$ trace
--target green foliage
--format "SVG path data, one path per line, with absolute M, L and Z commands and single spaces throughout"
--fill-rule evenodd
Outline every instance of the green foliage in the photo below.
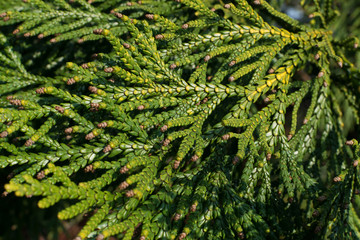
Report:
M 360 184 L 357 165 L 360 158 L 360 147 L 354 134 L 359 128 L 359 104 L 360 74 L 355 52 L 359 43 L 360 32 L 347 35 L 354 29 L 350 22 L 340 31 L 336 21 L 338 13 L 352 7 L 353 0 L 336 10 L 330 0 L 306 0 L 301 3 L 312 19 L 306 25 L 273 8 L 280 2 L 235 0 L 231 2 L 146 0 L 137 2 L 126 2 L 119 0 L 57 0 L 51 1 L 27 0 L 23 1 L 0 1 L 2 12 L 0 43 L 0 167 L 13 170 L 13 176 L 5 186 L 6 194 L 14 192 L 16 196 L 39 196 L 38 206 L 43 209 L 66 202 L 65 206 L 57 215 L 60 220 L 67 220 L 87 212 L 91 216 L 76 239 L 102 239 L 114 236 L 124 239 L 298 239 L 311 237 L 315 239 L 355 239 L 359 238 L 360 220 L 356 210 L 360 200 L 358 196 Z

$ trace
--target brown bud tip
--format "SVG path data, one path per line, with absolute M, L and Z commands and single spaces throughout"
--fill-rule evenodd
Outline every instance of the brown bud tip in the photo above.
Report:
M 34 144 L 35 143 L 32 139 L 28 139 L 25 143 L 25 146 L 28 147 Z
M 182 232 L 179 236 L 180 237 L 177 239 L 182 240 L 185 238 L 186 238 L 187 234 L 184 232 Z
M 230 82 L 236 81 L 235 80 L 234 76 L 230 76 L 228 79 L 229 83 Z
M 98 110 L 100 106 L 100 104 L 98 103 L 90 103 L 90 108 L 91 106 L 90 110 L 94 111 L 98 111 Z
M 354 43 L 354 47 L 355 49 L 358 48 L 359 43 L 358 45 L 358 43 Z
M 210 55 L 206 55 L 204 59 L 205 62 L 208 62 L 211 58 L 211 56 Z
M 208 76 L 207 79 L 207 81 L 211 81 L 213 77 L 214 76 Z
M 195 156 L 194 154 L 191 158 L 191 161 L 194 162 L 198 160 L 199 158 L 199 156 L 195 154 Z
M 167 125 L 163 125 L 160 130 L 162 132 L 163 132 L 167 131 L 168 127 Z
M 120 173 L 123 174 L 129 171 L 129 169 L 125 166 L 120 169 Z
M 169 145 L 171 141 L 168 139 L 166 139 L 164 140 L 162 145 L 164 146 L 168 146 Z
M 235 62 L 237 61 L 233 60 L 228 64 L 230 67 L 235 65 L 237 63 Z
M 189 28 L 189 24 L 184 24 L 180 27 L 183 29 L 185 29 Z
M 4 138 L 8 136 L 8 132 L 6 131 L 4 131 L 0 133 L 0 138 Z
M 143 105 L 141 105 L 136 108 L 139 110 L 144 110 L 145 108 L 145 106 Z
M 110 152 L 112 149 L 110 145 L 107 145 L 103 150 L 104 153 Z
M 154 19 L 154 15 L 152 14 L 146 14 L 145 17 L 151 20 L 153 20 Z
M 340 68 L 342 68 L 343 67 L 343 63 L 344 62 L 340 61 L 338 62 L 337 63 Z
M 99 35 L 103 32 L 103 29 L 94 29 L 93 32 L 94 34 Z
M 10 100 L 10 103 L 13 105 L 17 106 L 21 106 L 21 100 L 17 99 L 13 99 L 15 100 Z
M 87 140 L 90 140 L 96 137 L 95 136 L 93 133 L 94 132 L 91 132 L 85 136 L 86 141 Z
M 111 67 L 108 67 L 104 69 L 104 72 L 109 73 L 111 73 L 115 70 Z
M 181 217 L 181 214 L 177 213 L 176 213 L 173 218 L 174 221 L 178 221 Z
M 314 57 L 315 60 L 318 60 L 320 58 L 320 54 L 318 53 L 316 53 Z
M 50 41 L 50 43 L 55 43 L 57 41 L 56 38 L 52 38 Z
M 88 69 L 89 67 L 87 63 L 84 63 L 80 66 L 84 69 Z
M 259 0 L 254 0 L 253 3 L 253 4 L 257 5 L 261 5 L 261 1 Z
M 324 72 L 322 71 L 320 71 L 317 76 L 319 78 L 323 77 L 324 76 Z
M 355 143 L 354 142 L 353 140 L 349 140 L 344 143 L 347 145 L 351 146 Z
M 69 135 L 70 134 L 73 132 L 73 128 L 72 127 L 68 127 L 70 128 L 67 128 L 64 130 L 65 134 Z
M 176 64 L 174 64 L 174 63 L 170 65 L 170 69 L 175 69 L 177 67 Z
M 180 161 L 176 160 L 175 162 L 174 160 L 173 168 L 176 169 L 180 166 Z
M 104 240 L 104 235 L 100 234 L 96 237 L 96 240 Z
M 160 40 L 164 39 L 164 36 L 161 34 L 157 34 L 155 37 L 155 39 Z
M 38 94 L 43 94 L 46 92 L 44 90 L 46 89 L 43 87 L 41 88 L 36 89 L 36 91 L 34 91 Z
M 293 135 L 289 134 L 287 137 L 288 141 L 290 141 L 292 139 Z
M 121 13 L 115 12 L 114 14 L 117 18 L 121 19 L 123 16 Z
M 14 35 L 20 32 L 20 30 L 19 29 L 16 29 L 12 32 Z
M 127 49 L 129 49 L 131 47 L 130 44 L 126 43 L 123 43 L 123 46 Z
M 353 167 L 357 167 L 359 162 L 359 160 L 355 160 L 353 163 Z
M 226 4 L 225 3 L 224 8 L 229 9 L 231 8 L 231 5 L 230 4 Z
M 119 185 L 119 189 L 122 190 L 126 189 L 129 185 L 126 181 L 124 181 Z
M 303 124 L 307 124 L 308 121 L 309 120 L 305 118 L 303 121 Z
M 106 122 L 102 122 L 98 124 L 97 127 L 100 128 L 106 128 L 108 124 Z
M 222 136 L 222 140 L 226 140 L 230 139 L 230 134 L 226 134 Z
M 133 190 L 129 190 L 131 191 L 127 191 L 125 195 L 127 196 L 125 197 L 130 197 L 128 198 L 135 196 L 135 194 Z
M 77 82 L 73 79 L 75 78 L 71 78 L 67 80 L 66 84 L 68 85 L 72 85 L 76 83 Z
M 97 59 L 99 55 L 96 53 L 94 54 L 92 54 L 91 57 L 93 59 Z
M 275 72 L 276 71 L 272 68 L 271 67 L 268 71 L 269 74 L 271 74 Z
M 266 159 L 269 161 L 271 158 L 272 154 L 271 153 L 267 153 L 266 155 Z
M 89 86 L 88 89 L 89 91 L 95 94 L 97 93 L 98 89 L 94 86 Z
M 333 178 L 333 181 L 336 182 L 340 182 L 342 180 L 341 177 L 337 176 Z
M 84 168 L 84 172 L 86 173 L 90 172 L 94 172 L 94 169 L 92 164 L 89 165 Z

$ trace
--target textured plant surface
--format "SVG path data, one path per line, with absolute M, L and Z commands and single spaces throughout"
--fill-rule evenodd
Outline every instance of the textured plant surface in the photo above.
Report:
M 235 0 L 231 2 L 194 0 L 147 0 L 136 2 L 113 0 L 48 0 L 0 1 L 1 16 L 0 27 L 0 167 L 11 174 L 3 195 L 14 192 L 16 196 L 38 197 L 38 207 L 43 208 L 63 204 L 57 217 L 63 221 L 85 213 L 90 217 L 75 239 L 103 239 L 112 236 L 124 239 L 355 239 L 359 237 L 360 220 L 356 210 L 360 200 L 356 195 L 360 186 L 357 165 L 360 158 L 360 146 L 356 140 L 359 123 L 360 60 L 356 53 L 360 38 L 358 16 L 360 11 L 355 0 L 340 5 L 329 0 L 306 0 L 301 3 L 311 20 L 301 23 L 274 8 L 279 2 Z M 349 9 L 355 10 L 346 18 Z

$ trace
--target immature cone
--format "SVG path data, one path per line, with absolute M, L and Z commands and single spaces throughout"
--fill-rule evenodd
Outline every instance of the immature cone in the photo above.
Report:
M 348 142 L 347 140 L 345 144 L 351 146 L 355 143 L 354 142 L 353 140 L 348 140 Z
M 176 160 L 175 162 L 174 160 L 173 168 L 176 169 L 180 166 L 180 161 Z
M 106 123 L 108 122 L 102 122 L 98 124 L 97 127 L 100 128 L 106 128 L 108 124 Z
M 232 162 L 233 165 L 236 165 L 240 160 L 239 156 L 235 156 Z
M 187 235 L 185 232 L 182 232 L 179 236 L 179 240 L 180 240 L 184 239 Z
M 37 173 L 36 177 L 39 181 L 40 180 L 42 179 L 46 176 L 44 171 L 41 171 Z
M 28 139 L 25 143 L 25 146 L 28 147 L 34 144 L 35 143 L 32 139 Z
M 84 172 L 86 173 L 90 172 L 94 172 L 94 169 L 92 164 L 89 165 L 84 168 Z
M 139 110 L 144 110 L 145 108 L 145 106 L 143 105 L 141 105 L 136 108 Z
M 231 8 L 231 5 L 230 4 L 226 4 L 225 3 L 224 8 L 229 9 Z
M 237 61 L 233 60 L 228 64 L 230 67 L 235 65 L 237 63 L 235 62 Z
M 236 79 L 232 76 L 230 76 L 228 79 L 229 82 L 232 82 Z
M 320 71 L 317 76 L 319 78 L 323 77 L 324 76 L 324 72 L 322 71 Z
M 226 140 L 230 139 L 230 134 L 226 134 L 222 136 L 222 140 Z
M 117 18 L 121 19 L 123 16 L 121 13 L 115 12 L 114 14 Z
M 260 5 L 261 3 L 261 1 L 259 0 L 254 0 L 253 4 L 254 3 L 256 5 Z
M 86 141 L 87 140 L 90 140 L 96 137 L 95 136 L 93 133 L 94 132 L 91 132 L 85 136 Z
M 333 181 L 336 182 L 340 182 L 342 180 L 341 177 L 337 176 L 333 178 Z
M 73 128 L 71 127 L 67 128 L 66 128 L 64 132 L 66 132 L 64 133 L 68 135 L 71 134 L 73 132 Z
M 39 94 L 44 94 L 45 92 L 45 88 L 43 87 L 41 88 L 36 89 L 36 93 Z
M 176 213 L 173 218 L 174 221 L 178 221 L 180 219 L 181 215 L 182 214 Z
M 95 94 L 97 93 L 98 89 L 94 86 L 89 86 L 88 89 L 89 91 Z
M 104 240 L 104 235 L 100 234 L 96 237 L 96 240 Z
M 182 27 L 182 29 L 186 29 L 190 26 L 188 24 L 184 24 L 180 27 Z
M 154 18 L 154 15 L 152 14 L 145 14 L 145 17 L 151 20 L 155 19 Z
M 211 58 L 211 56 L 210 55 L 206 55 L 204 59 L 205 62 L 208 62 Z
M 13 105 L 17 106 L 21 106 L 21 100 L 17 99 L 13 99 L 15 100 L 10 100 L 10 103 Z
M 8 132 L 6 131 L 4 131 L 0 133 L 0 138 L 4 138 L 8 136 Z
M 31 33 L 29 32 L 26 33 L 25 32 L 23 36 L 26 37 L 30 37 L 31 35 Z
M 194 162 L 198 160 L 199 159 L 199 155 L 198 157 L 196 154 L 191 157 L 191 161 Z
M 170 69 L 175 69 L 177 67 L 176 64 L 174 64 L 174 63 L 170 65 Z
M 190 208 L 191 213 L 192 212 L 195 212 L 197 207 L 197 205 L 196 204 L 192 204 Z
M 103 31 L 103 29 L 94 29 L 93 32 L 95 34 L 100 35 Z
M 59 106 L 55 106 L 55 109 L 60 113 L 64 113 L 65 109 L 63 107 Z
M 160 130 L 162 131 L 160 132 L 164 132 L 167 131 L 168 127 L 167 125 L 163 125 Z
M 267 153 L 266 158 L 268 161 L 271 159 L 272 154 L 271 153 Z
M 276 71 L 272 68 L 271 67 L 268 71 L 269 74 L 271 74 L 275 72 Z
M 320 216 L 318 215 L 320 214 L 318 210 L 315 210 L 312 215 L 314 217 Z
M 130 197 L 128 198 L 135 196 L 135 194 L 133 190 L 129 190 L 131 191 L 127 191 L 125 195 L 127 196 L 125 197 Z
M 125 166 L 120 169 L 120 173 L 123 174 L 129 171 L 129 169 Z
M 358 166 L 359 160 L 356 160 L 353 162 L 353 166 L 356 167 Z
M 155 37 L 155 39 L 160 40 L 164 38 L 165 37 L 161 34 L 157 34 Z
M 168 146 L 169 145 L 171 141 L 168 139 L 166 139 L 164 140 L 162 145 L 164 146 Z
M 104 153 L 110 152 L 112 149 L 113 148 L 109 145 L 107 145 L 103 150 Z
M 126 189 L 129 185 L 126 181 L 124 181 L 119 185 L 119 189 L 122 190 Z
M 107 73 L 111 73 L 115 70 L 111 67 L 108 67 L 103 70 Z
M 66 84 L 68 85 L 72 85 L 76 83 L 77 82 L 73 79 L 75 78 L 71 78 L 67 80 Z

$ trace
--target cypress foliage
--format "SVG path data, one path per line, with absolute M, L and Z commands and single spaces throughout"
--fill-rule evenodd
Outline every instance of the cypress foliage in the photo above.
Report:
M 146 0 L 135 2 L 116 0 L 48 0 L 1 1 L 0 48 L 0 168 L 12 169 L 12 177 L 6 185 L 4 195 L 14 192 L 16 196 L 40 196 L 38 207 L 48 208 L 60 202 L 69 204 L 56 215 L 60 220 L 67 220 L 88 212 L 91 216 L 76 238 L 102 240 L 114 235 L 122 239 L 284 239 L 356 239 L 360 237 L 358 207 L 360 146 L 354 134 L 359 128 L 360 61 L 356 54 L 360 35 L 356 18 L 360 8 L 351 13 L 351 21 L 343 16 L 349 8 L 355 9 L 356 1 L 350 1 L 336 10 L 332 0 L 303 0 L 302 4 L 311 21 L 302 23 L 279 11 L 275 1 L 257 0 L 212 1 L 208 0 Z

